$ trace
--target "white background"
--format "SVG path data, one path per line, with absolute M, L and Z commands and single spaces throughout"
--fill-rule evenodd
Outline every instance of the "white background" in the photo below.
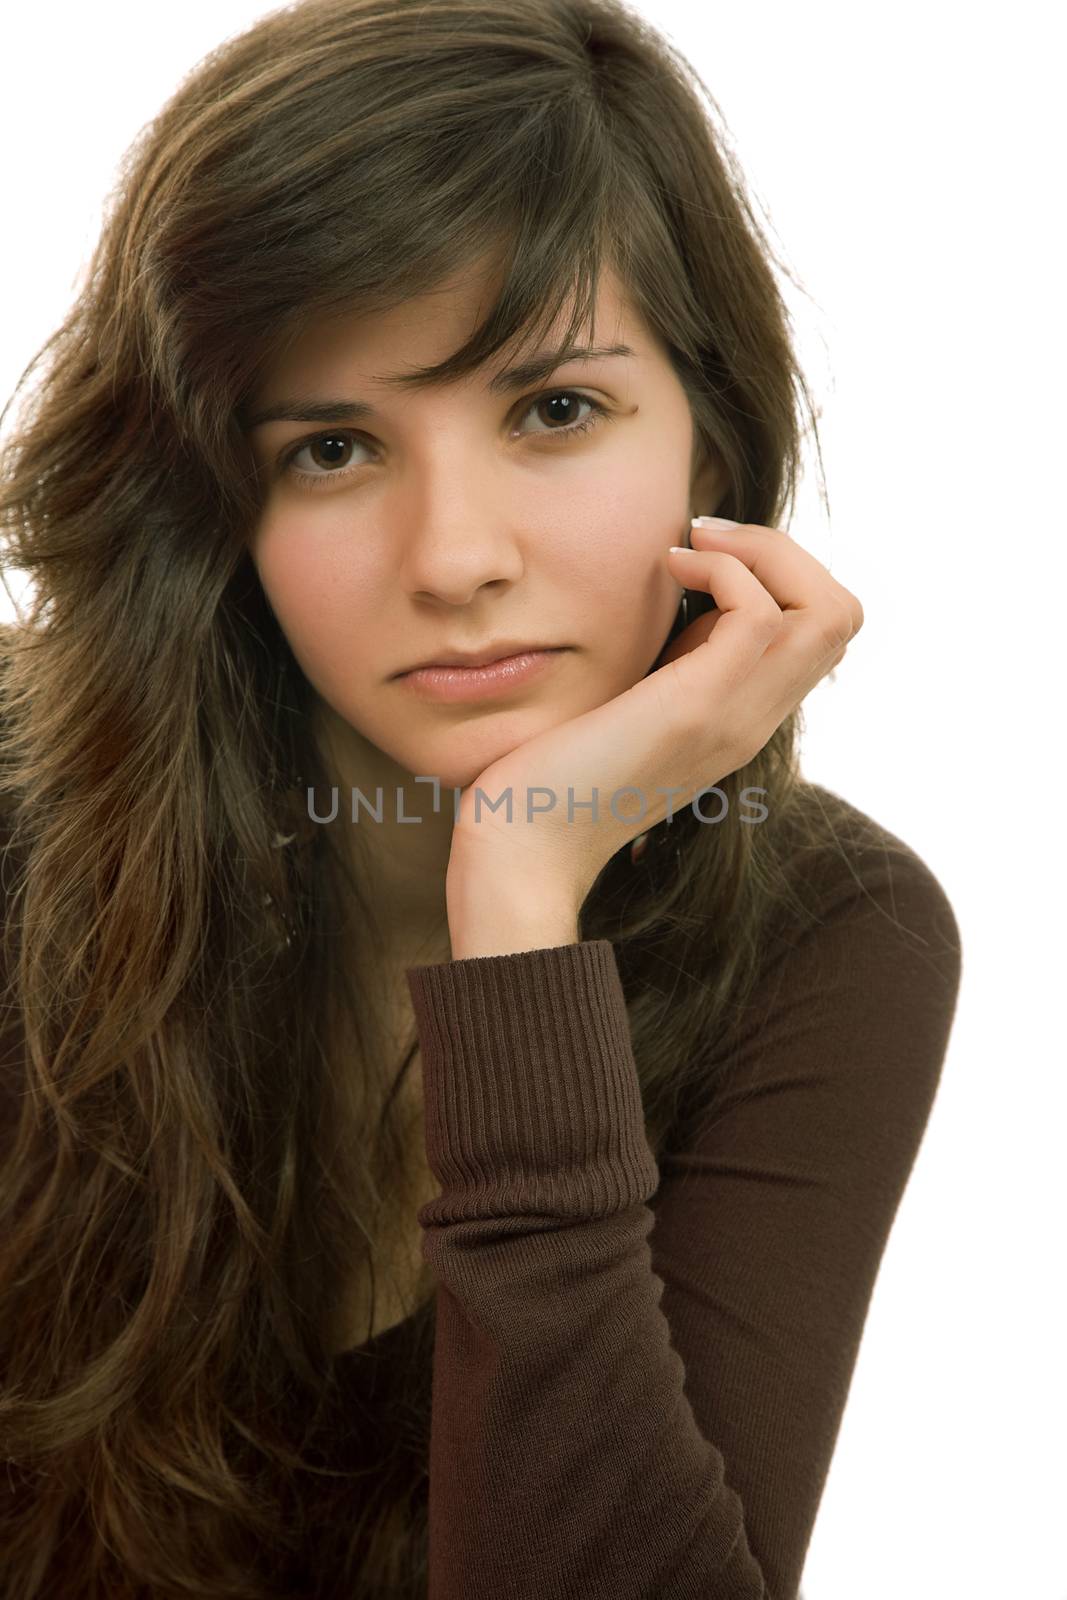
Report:
M 867 622 L 840 669 L 808 699 L 805 771 L 873 816 L 917 850 L 944 884 L 964 933 L 964 985 L 939 1097 L 883 1263 L 804 1576 L 804 1600 L 1067 1600 L 1064 1228 L 1063 874 L 1061 660 L 1064 402 L 1061 65 L 1046 6 L 777 4 L 688 6 L 649 0 L 638 7 L 687 54 L 719 103 L 775 244 L 805 292 L 785 286 L 818 402 L 831 519 L 810 469 L 791 532 L 862 599 Z M 123 149 L 201 55 L 267 9 L 244 0 L 151 7 L 127 0 L 66 1 L 7 14 L 0 119 L 8 229 L 1 265 L 0 406 L 72 297 Z

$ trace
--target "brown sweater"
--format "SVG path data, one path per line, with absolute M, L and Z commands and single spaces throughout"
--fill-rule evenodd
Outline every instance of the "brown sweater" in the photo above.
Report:
M 820 789 L 847 847 L 806 864 L 818 921 L 768 943 L 754 1000 L 705 1057 L 713 1092 L 700 1116 L 673 1129 L 654 1158 L 647 1137 L 615 947 L 606 939 L 407 969 L 421 1047 L 427 1157 L 441 1192 L 418 1212 L 437 1293 L 418 1313 L 339 1357 L 339 1436 L 396 1456 L 428 1491 L 428 1600 L 795 1600 L 884 1248 L 928 1121 L 954 1016 L 961 966 L 959 928 L 940 882 L 910 848 L 847 802 Z M 415 1339 L 425 1388 L 413 1395 L 394 1374 Z M 337 1599 L 362 1593 L 338 1575 Z
M 929 1117 L 954 1016 L 961 968 L 960 930 L 939 880 L 908 846 L 839 797 L 819 791 L 847 832 L 847 852 L 810 863 L 821 915 L 816 925 L 768 950 L 759 988 L 742 1024 L 707 1053 L 720 1085 L 696 1124 L 676 1128 L 656 1161 L 647 1143 L 625 1003 L 613 946 L 606 939 L 407 969 L 422 1051 L 427 1157 L 442 1192 L 420 1210 L 424 1256 L 436 1273 L 429 1456 L 429 1600 L 794 1600 L 842 1416 L 880 1260 Z M 411 1331 L 401 1323 L 364 1347 L 383 1354 Z

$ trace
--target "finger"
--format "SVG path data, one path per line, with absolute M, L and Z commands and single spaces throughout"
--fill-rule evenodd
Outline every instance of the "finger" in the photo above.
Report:
M 707 652 L 713 650 L 716 667 L 725 686 L 732 687 L 748 675 L 782 625 L 783 611 L 749 568 L 731 554 L 682 547 L 669 549 L 668 558 L 678 579 L 686 588 L 711 594 L 719 614 L 706 639 L 671 663 L 683 682 L 691 675 L 702 674 L 709 659 Z M 697 690 L 696 682 L 686 687 Z
M 658 668 L 689 653 L 695 647 L 706 642 L 721 618 L 721 613 L 717 609 L 702 613 L 691 621 L 664 649 L 653 667 Z
M 752 569 L 751 562 L 747 563 L 732 552 L 713 550 L 700 550 L 689 547 L 669 547 L 668 562 L 676 578 L 685 588 L 709 594 L 722 614 L 746 610 L 761 618 L 781 624 L 782 608 Z
M 793 540 L 785 530 L 741 523 L 731 530 L 714 529 L 694 520 L 691 535 L 693 547 L 705 550 L 719 549 L 727 551 L 746 564 L 783 610 L 829 607 L 834 611 L 834 631 L 847 640 L 863 625 L 863 612 L 859 600 L 832 576 L 823 564 Z

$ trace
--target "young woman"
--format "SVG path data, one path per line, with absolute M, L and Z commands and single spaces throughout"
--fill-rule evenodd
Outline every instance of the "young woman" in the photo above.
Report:
M 0 1260 L 0 1543 L 9 1598 L 351 1596 L 779 1600 L 796 1595 L 882 1254 L 936 1093 L 960 976 L 959 930 L 940 883 L 911 847 L 799 772 L 800 702 L 842 658 L 863 619 L 859 601 L 788 536 L 807 396 L 764 240 L 695 73 L 647 24 L 609 0 L 306 0 L 266 17 L 202 62 L 131 150 L 87 278 L 2 460 L 6 564 L 31 576 L 33 601 L 7 632 L 2 666 L 5 940 Z M 423 664 L 519 656 L 492 671 Z

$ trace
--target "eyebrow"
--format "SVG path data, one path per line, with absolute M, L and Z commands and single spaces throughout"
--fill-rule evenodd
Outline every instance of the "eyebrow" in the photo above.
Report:
M 635 356 L 636 352 L 626 344 L 615 344 L 601 347 L 572 344 L 553 351 L 543 351 L 525 362 L 496 373 L 487 387 L 492 393 L 511 392 L 542 381 L 563 365 L 573 361 Z M 243 431 L 249 432 L 266 424 L 279 421 L 312 422 L 356 421 L 375 415 L 375 408 L 366 402 L 350 399 L 308 398 L 284 398 L 259 409 L 242 421 Z M 406 380 L 386 379 L 386 383 Z

